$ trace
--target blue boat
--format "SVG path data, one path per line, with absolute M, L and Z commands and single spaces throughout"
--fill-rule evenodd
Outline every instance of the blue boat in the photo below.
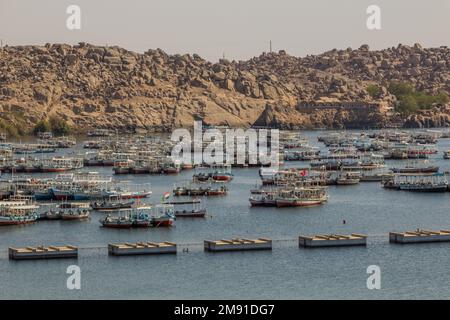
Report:
M 48 190 L 40 191 L 35 191 L 34 193 L 34 197 L 36 201 L 45 201 L 52 200 L 54 196 L 52 189 L 46 189 Z

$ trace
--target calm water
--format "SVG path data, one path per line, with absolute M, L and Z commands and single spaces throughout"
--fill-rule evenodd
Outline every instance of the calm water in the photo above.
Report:
M 216 299 L 244 298 L 255 299 L 333 299 L 450 298 L 449 266 L 450 262 L 450 243 L 403 246 L 388 244 L 388 232 L 418 229 L 450 229 L 450 193 L 438 194 L 413 193 L 385 190 L 376 182 L 329 188 L 329 201 L 325 205 L 309 208 L 249 208 L 249 191 L 259 179 L 257 169 L 235 169 L 229 195 L 225 197 L 204 199 L 212 218 L 203 219 L 178 219 L 173 229 L 126 230 L 101 229 L 98 222 L 103 213 L 92 213 L 91 221 L 81 222 L 49 221 L 21 227 L 5 227 L 0 229 L 0 298 L 5 299 Z M 108 257 L 106 246 L 108 242 L 173 241 L 189 248 L 189 252 L 180 252 L 174 256 Z M 72 244 L 81 247 L 78 260 L 29 261 L 8 261 L 6 247 L 37 245 L 41 244 L 65 245 Z M 215 254 L 203 253 L 202 240 L 207 239 L 262 236 L 276 239 L 272 252 L 235 252 Z M 332 233 L 347 234 L 352 232 L 369 234 L 368 247 L 357 248 L 299 249 L 296 239 L 300 234 Z M 185 171 L 177 176 L 122 176 L 113 178 L 140 183 L 151 183 L 153 194 L 149 201 L 158 202 L 162 193 L 170 190 L 176 181 L 191 179 L 193 171 Z M 75 263 L 81 267 L 81 290 L 67 290 L 66 285 L 66 267 Z M 370 265 L 378 265 L 381 269 L 381 290 L 368 290 L 366 268 Z M 438 146 L 440 153 L 431 157 L 444 170 L 450 170 L 450 163 L 442 159 L 442 150 L 450 149 L 450 139 L 441 139 Z M 313 145 L 319 133 L 305 132 Z M 88 168 L 103 173 L 112 173 L 111 168 Z M 290 162 L 290 166 L 306 164 Z M 391 166 L 396 162 L 388 161 L 387 165 Z M 344 218 L 348 224 L 341 224 Z

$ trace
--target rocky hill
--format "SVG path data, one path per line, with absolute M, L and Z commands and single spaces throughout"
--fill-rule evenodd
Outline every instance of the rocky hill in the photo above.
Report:
M 389 94 L 385 86 L 391 81 L 404 81 L 412 84 L 415 88 L 429 93 L 450 92 L 450 51 L 447 47 L 423 48 L 418 44 L 411 46 L 404 45 L 372 52 L 366 44 L 357 49 L 332 50 L 319 55 L 310 55 L 301 58 L 292 56 L 283 51 L 263 54 L 247 61 L 221 61 L 217 63 L 208 62 L 197 55 L 169 55 L 159 49 L 140 54 L 117 47 L 104 47 L 81 43 L 75 46 L 63 44 L 48 44 L 44 46 L 17 46 L 0 48 L 0 118 L 7 122 L 31 128 L 39 121 L 54 115 L 61 117 L 76 129 L 85 130 L 92 128 L 168 128 L 192 125 L 193 120 L 201 119 L 207 124 L 236 126 L 269 125 L 287 128 L 328 128 L 386 126 L 393 118 L 406 126 L 449 125 L 450 110 L 444 106 L 402 119 L 383 109 L 365 109 L 348 107 L 303 109 L 298 105 L 357 102 L 363 105 L 378 102 L 391 106 L 395 103 L 395 97 Z M 376 101 L 366 92 L 369 84 L 377 84 L 382 89 Z

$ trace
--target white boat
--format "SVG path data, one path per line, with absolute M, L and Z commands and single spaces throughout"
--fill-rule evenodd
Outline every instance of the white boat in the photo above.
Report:
M 37 221 L 38 217 L 36 210 L 37 206 L 31 205 L 16 205 L 18 206 L 2 207 L 0 210 L 0 226 L 18 225 L 23 224 L 28 224 Z
M 326 188 L 295 188 L 288 190 L 283 190 L 279 192 L 275 198 L 276 203 L 277 207 L 286 207 L 305 206 L 309 206 L 318 205 L 326 202 L 328 198 Z

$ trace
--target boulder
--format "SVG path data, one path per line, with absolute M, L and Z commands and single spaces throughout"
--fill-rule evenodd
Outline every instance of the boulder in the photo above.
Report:
M 67 54 L 65 58 L 65 61 L 66 65 L 71 66 L 75 64 L 78 60 L 78 58 L 76 54 Z
M 200 88 L 207 89 L 209 85 L 209 83 L 203 79 L 198 77 L 193 79 L 190 82 L 191 86 Z
M 412 66 L 418 66 L 421 60 L 421 58 L 420 54 L 412 54 L 414 55 L 410 55 L 408 59 L 408 63 Z
M 234 82 L 230 79 L 225 79 L 223 83 L 223 88 L 230 91 L 234 90 Z

